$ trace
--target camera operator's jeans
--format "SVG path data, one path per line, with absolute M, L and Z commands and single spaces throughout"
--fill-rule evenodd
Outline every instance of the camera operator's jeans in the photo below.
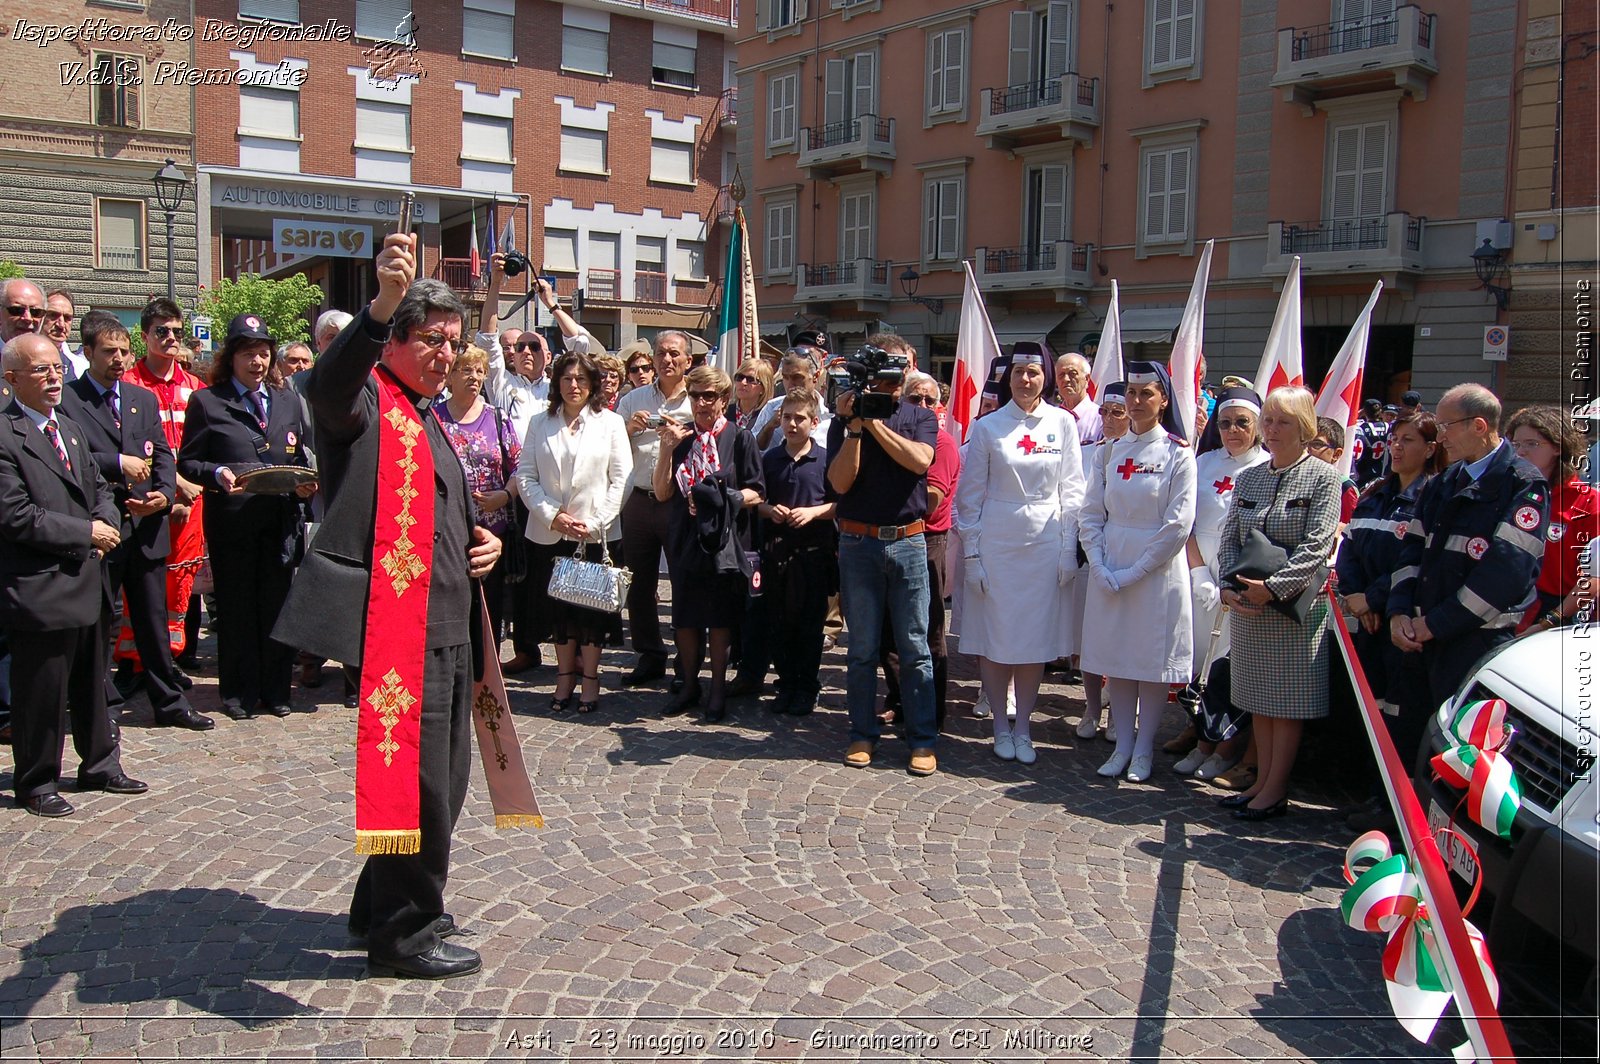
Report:
M 876 698 L 879 646 L 886 609 L 900 659 L 901 698 L 910 748 L 934 748 L 937 737 L 933 691 L 932 663 L 927 638 L 929 582 L 925 537 L 921 534 L 890 543 L 852 534 L 840 534 L 839 567 L 843 617 L 849 634 L 847 666 L 847 703 L 852 741 L 877 742 L 883 728 L 876 712 Z

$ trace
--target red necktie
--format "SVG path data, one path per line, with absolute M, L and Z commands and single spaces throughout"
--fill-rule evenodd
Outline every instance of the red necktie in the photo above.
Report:
M 70 459 L 60 439 L 58 429 L 52 418 L 43 423 L 42 428 L 48 440 L 49 440 L 68 471 L 72 469 Z

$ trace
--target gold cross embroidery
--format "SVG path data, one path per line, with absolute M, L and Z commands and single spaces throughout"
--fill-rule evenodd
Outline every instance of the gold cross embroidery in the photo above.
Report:
M 415 546 L 410 538 L 410 529 L 418 522 L 411 512 L 412 503 L 420 496 L 413 482 L 420 467 L 413 456 L 422 428 L 421 424 L 408 418 L 398 409 L 391 409 L 385 416 L 396 431 L 400 433 L 405 452 L 398 465 L 406 478 L 396 493 L 400 501 L 400 509 L 394 519 L 399 531 L 391 550 L 380 559 L 381 565 L 390 578 L 396 597 L 400 597 L 425 572 L 425 566 L 415 552 Z
M 400 751 L 400 746 L 393 740 L 392 733 L 399 720 L 418 700 L 401 684 L 401 677 L 392 667 L 383 677 L 382 684 L 374 689 L 367 699 L 368 703 L 377 714 L 385 729 L 385 736 L 377 745 L 377 749 L 383 753 L 386 766 L 392 766 L 393 753 Z
M 486 687 L 480 691 L 473 708 L 483 719 L 486 727 L 492 736 L 496 759 L 500 769 L 505 770 L 508 765 L 508 758 L 502 747 L 498 733 L 500 729 L 500 720 L 506 710 Z

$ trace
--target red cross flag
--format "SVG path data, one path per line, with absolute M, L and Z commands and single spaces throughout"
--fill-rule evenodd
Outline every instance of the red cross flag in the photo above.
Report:
M 1178 421 L 1188 442 L 1194 443 L 1204 325 L 1204 308 L 1214 241 L 1208 240 L 1198 262 L 1190 293 L 1175 337 L 1168 368 L 1171 378 Z
M 958 442 L 965 443 L 972 424 L 976 419 L 981 392 L 990 365 L 1001 353 L 969 261 L 964 261 L 965 280 L 949 408 L 946 412 L 944 427 Z
M 1381 280 L 1376 283 L 1367 302 L 1358 316 L 1325 379 L 1315 405 L 1317 416 L 1331 418 L 1346 428 L 1346 440 L 1350 440 L 1360 411 L 1363 375 L 1372 313 L 1383 287 Z M 1354 449 L 1347 444 L 1338 462 L 1339 470 L 1348 478 L 1354 456 Z
M 1117 280 L 1113 279 L 1111 283 L 1111 301 L 1106 317 L 1097 353 L 1092 364 L 1088 388 L 1088 396 L 1097 402 L 1110 384 L 1122 381 L 1124 377 L 1120 330 L 1120 300 Z
M 1263 399 L 1274 389 L 1288 385 L 1304 385 L 1302 354 L 1301 266 L 1299 256 L 1293 256 L 1273 324 L 1270 330 L 1255 380 L 1255 389 Z

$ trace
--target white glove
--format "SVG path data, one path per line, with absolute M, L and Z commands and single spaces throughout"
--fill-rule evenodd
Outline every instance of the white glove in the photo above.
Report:
M 1096 585 L 1109 594 L 1116 594 L 1121 588 L 1108 568 L 1102 564 L 1096 564 L 1091 569 L 1091 577 Z
M 1078 570 L 1078 564 L 1075 549 L 1071 550 L 1063 549 L 1058 557 L 1057 578 L 1059 587 L 1067 587 Z
M 1190 569 L 1190 578 L 1194 605 L 1202 611 L 1208 613 L 1215 610 L 1219 604 L 1221 591 L 1208 565 L 1199 565 Z
M 976 556 L 969 556 L 964 559 L 966 583 L 969 589 L 975 589 L 980 593 L 986 595 L 989 589 L 986 573 L 980 557 Z

